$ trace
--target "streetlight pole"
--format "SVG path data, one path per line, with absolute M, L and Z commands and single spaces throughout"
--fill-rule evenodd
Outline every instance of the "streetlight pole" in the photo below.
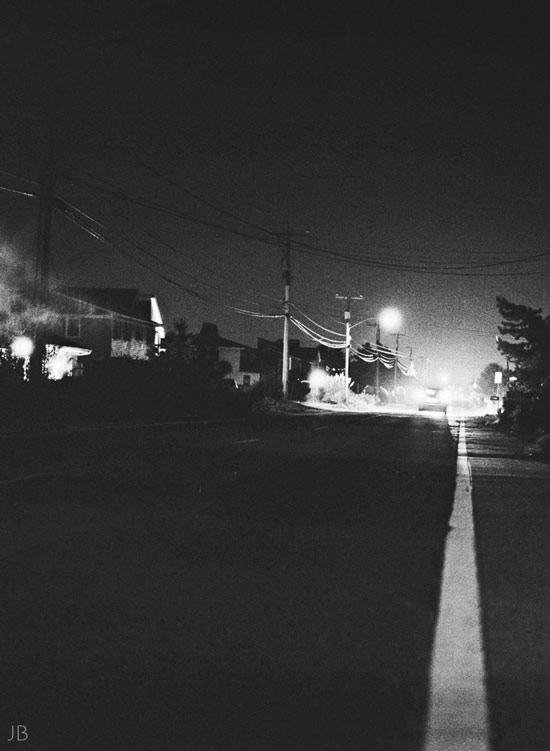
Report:
M 398 309 L 390 307 L 382 310 L 379 315 L 378 322 L 378 339 L 380 335 L 380 327 L 384 328 L 389 333 L 396 333 L 395 369 L 394 376 L 394 389 L 396 389 L 397 381 L 397 363 L 399 340 L 399 330 L 402 324 L 402 315 Z M 377 361 L 377 389 L 379 388 L 378 383 L 378 376 L 379 372 L 378 367 L 378 359 Z
M 340 295 L 336 295 L 336 299 L 346 299 L 346 308 L 344 312 L 344 320 L 346 328 L 345 335 L 345 382 L 344 401 L 347 402 L 348 396 L 349 370 L 349 366 L 351 342 L 351 336 L 350 331 L 351 327 L 350 322 L 351 316 L 350 305 L 351 299 L 356 300 L 362 300 L 364 299 L 362 295 L 358 296 L 352 298 L 350 295 L 344 296 Z

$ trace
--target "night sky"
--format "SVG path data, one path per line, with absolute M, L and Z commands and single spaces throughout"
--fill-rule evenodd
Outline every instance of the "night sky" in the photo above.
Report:
M 23 1 L 2 27 L 0 186 L 36 189 L 22 178 L 38 180 L 50 110 L 56 123 L 55 193 L 87 215 L 87 221 L 109 244 L 102 243 L 58 213 L 52 229 L 52 281 L 83 286 L 134 286 L 156 295 L 168 324 L 182 317 L 195 332 L 203 321 L 217 322 L 221 335 L 254 346 L 257 337 L 281 338 L 282 320 L 258 317 L 282 312 L 281 246 L 273 233 L 310 231 L 308 237 L 297 237 L 291 248 L 293 315 L 343 334 L 341 295 L 364 296 L 352 305 L 352 323 L 374 316 L 385 306 L 399 307 L 405 319 L 399 348 L 425 358 L 457 381 L 472 380 L 490 361 L 502 362 L 496 349 L 497 295 L 548 312 L 550 140 L 549 53 L 543 40 L 514 36 L 377 34 L 319 24 L 271 24 L 256 17 L 245 24 L 228 15 L 208 24 L 198 13 L 180 19 L 177 14 L 131 17 L 96 12 L 87 17 L 66 10 L 46 17 L 34 15 Z M 0 190 L 0 227 L 4 249 L 33 260 L 37 200 Z M 374 339 L 374 328 L 365 325 L 354 328 L 354 343 Z M 294 327 L 290 335 L 312 344 Z

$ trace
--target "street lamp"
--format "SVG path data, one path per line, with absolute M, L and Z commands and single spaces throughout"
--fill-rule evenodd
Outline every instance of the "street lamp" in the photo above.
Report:
M 394 381 L 394 389 L 397 389 L 397 362 L 399 343 L 399 332 L 402 325 L 402 314 L 397 308 L 391 307 L 387 307 L 381 311 L 378 318 L 377 343 L 379 342 L 380 336 L 380 329 L 383 329 L 389 333 L 396 335 L 396 345 Z M 376 398 L 379 399 L 379 361 L 377 358 L 376 385 Z
M 11 351 L 14 357 L 25 360 L 31 357 L 34 350 L 34 341 L 25 335 L 15 337 L 11 344 Z
M 379 326 L 389 333 L 397 335 L 402 325 L 402 314 L 398 309 L 391 307 L 383 309 L 380 313 L 378 318 Z

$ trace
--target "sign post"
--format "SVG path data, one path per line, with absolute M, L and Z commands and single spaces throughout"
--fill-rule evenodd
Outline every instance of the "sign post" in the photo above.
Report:
M 496 394 L 498 398 L 499 396 L 499 389 L 500 385 L 502 382 L 502 378 L 503 374 L 502 371 L 495 371 L 494 376 L 494 382 L 496 386 Z

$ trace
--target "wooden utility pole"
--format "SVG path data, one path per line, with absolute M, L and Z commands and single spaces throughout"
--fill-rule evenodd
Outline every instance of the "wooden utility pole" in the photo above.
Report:
M 381 345 L 381 337 L 380 322 L 377 318 L 376 333 L 376 352 L 377 356 L 376 363 L 376 384 L 375 395 L 376 403 L 380 402 L 379 401 L 380 395 L 380 369 L 379 371 L 380 355 L 379 348 Z
M 302 237 L 310 235 L 309 231 L 300 233 L 287 231 L 280 233 L 271 233 L 272 235 L 285 238 L 285 244 L 283 253 L 282 268 L 282 276 L 284 283 L 284 318 L 282 364 L 282 393 L 284 401 L 288 399 L 289 362 L 289 334 L 290 312 L 290 292 L 291 276 L 290 263 L 291 237 Z
M 34 286 L 34 298 L 35 302 L 43 299 L 48 286 L 50 263 L 50 246 L 52 211 L 52 203 L 54 184 L 55 127 L 52 119 L 49 125 L 49 129 L 44 157 L 42 162 L 39 183 L 39 210 L 37 236 L 37 245 Z
M 53 115 L 50 114 L 46 144 L 39 177 L 39 203 L 35 271 L 33 289 L 33 303 L 36 308 L 47 303 L 47 293 L 49 285 L 50 263 L 50 245 L 52 214 L 52 203 L 54 187 L 54 160 L 56 135 Z M 42 324 L 37 320 L 34 325 L 33 335 L 34 347 L 29 366 L 29 378 L 31 382 L 37 384 L 42 381 L 42 367 L 45 344 L 45 333 Z

